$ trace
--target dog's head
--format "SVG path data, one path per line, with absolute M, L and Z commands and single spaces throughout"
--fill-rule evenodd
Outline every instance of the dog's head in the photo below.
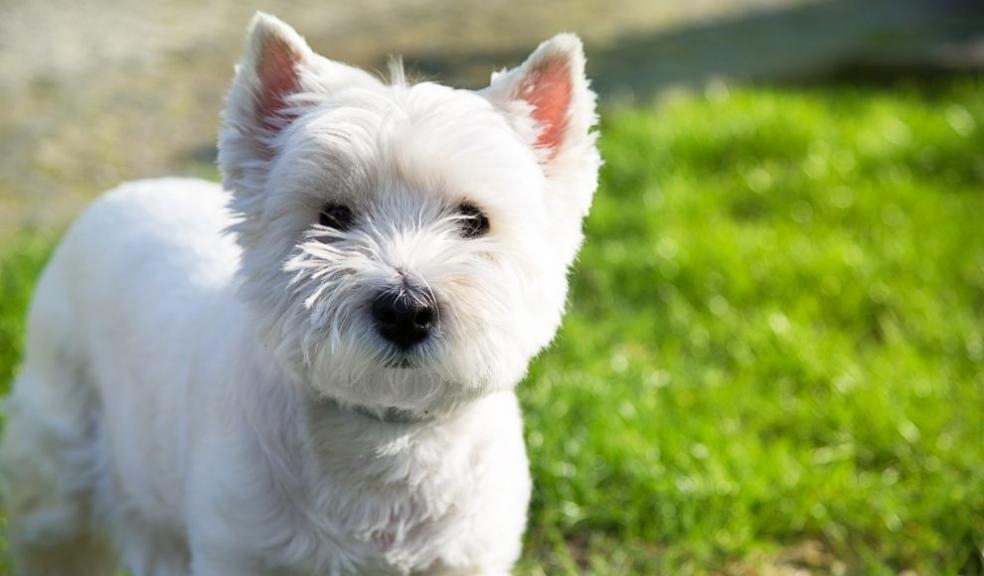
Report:
M 274 17 L 258 14 L 251 24 L 245 53 L 229 94 L 219 139 L 219 162 L 239 220 L 234 229 L 244 250 L 241 273 L 242 291 L 278 360 L 300 382 L 345 404 L 434 411 L 517 383 L 531 358 L 551 340 L 560 322 L 567 291 L 566 274 L 581 241 L 581 222 L 589 208 L 600 163 L 593 132 L 595 99 L 584 76 L 584 58 L 578 38 L 563 34 L 544 43 L 518 68 L 494 75 L 490 86 L 480 91 L 457 90 L 431 83 L 407 84 L 398 66 L 387 83 L 363 71 L 317 56 L 294 30 Z

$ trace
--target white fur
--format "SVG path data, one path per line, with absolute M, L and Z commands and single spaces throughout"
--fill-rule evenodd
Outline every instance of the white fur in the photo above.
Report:
M 69 231 L 40 279 L 29 319 L 26 358 L 7 404 L 7 429 L 1 454 L 11 553 L 19 575 L 112 575 L 118 562 L 135 576 L 192 574 L 196 576 L 348 574 L 506 574 L 519 554 L 531 487 L 514 390 L 532 357 L 552 339 L 564 308 L 567 269 L 576 254 L 600 162 L 594 143 L 594 98 L 583 76 L 583 57 L 578 39 L 567 34 L 543 44 L 523 67 L 496 77 L 488 90 L 476 93 L 429 84 L 390 83 L 314 54 L 291 28 L 270 16 L 256 16 L 231 90 L 219 142 L 225 187 L 196 180 L 168 179 L 127 183 L 94 203 Z M 426 285 L 439 302 L 439 331 L 412 352 L 413 368 L 389 368 L 394 353 L 378 335 L 366 309 L 374 294 L 400 280 L 402 274 Z M 529 65 L 546 54 L 565 59 L 574 88 L 562 143 L 549 155 L 533 147 L 538 128 L 513 88 Z M 286 48 L 296 62 L 297 84 L 284 100 L 288 110 L 264 123 L 256 103 L 266 86 L 256 70 L 267 50 Z M 492 224 L 485 238 L 462 238 L 454 207 L 466 200 L 484 209 Z M 358 222 L 346 232 L 317 225 L 319 209 L 328 199 L 350 205 Z M 392 409 L 411 418 L 387 421 Z

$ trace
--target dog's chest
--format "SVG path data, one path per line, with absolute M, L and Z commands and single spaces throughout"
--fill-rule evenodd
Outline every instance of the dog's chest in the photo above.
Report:
M 312 561 L 317 565 L 333 564 L 342 557 L 360 573 L 405 574 L 432 568 L 454 543 L 468 538 L 469 490 L 474 491 L 481 467 L 474 466 L 477 454 L 459 441 L 446 443 L 430 434 L 381 435 L 370 442 L 342 442 L 341 434 L 335 434 L 335 443 L 318 451 L 315 464 L 309 468 L 307 501 L 295 503 L 308 511 L 306 533 L 318 535 L 312 547 Z

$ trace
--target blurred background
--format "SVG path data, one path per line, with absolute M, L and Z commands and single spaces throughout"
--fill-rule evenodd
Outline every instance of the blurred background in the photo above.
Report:
M 214 143 L 222 101 L 253 10 L 269 11 L 295 26 L 316 51 L 335 59 L 382 71 L 389 55 L 400 54 L 417 77 L 474 88 L 483 86 L 492 70 L 517 64 L 542 40 L 559 31 L 576 31 L 586 43 L 589 75 L 602 99 L 601 145 L 606 161 L 582 259 L 574 272 L 571 312 L 553 348 L 536 363 L 520 392 L 528 417 L 527 439 L 537 484 L 521 574 L 721 573 L 725 574 L 984 573 L 984 4 L 978 0 L 548 0 L 534 2 L 425 0 L 291 1 L 0 0 L 0 387 L 8 383 L 19 359 L 25 309 L 35 277 L 62 230 L 92 196 L 127 179 L 179 173 L 217 179 Z

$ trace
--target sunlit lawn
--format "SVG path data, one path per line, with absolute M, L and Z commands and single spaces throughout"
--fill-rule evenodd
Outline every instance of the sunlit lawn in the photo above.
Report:
M 602 147 L 607 163 L 573 281 L 570 313 L 554 346 L 538 360 L 520 391 L 527 413 L 527 435 L 536 485 L 526 552 L 519 574 L 752 573 L 768 569 L 847 573 L 981 573 L 984 521 L 984 82 L 967 80 L 935 86 L 798 90 L 713 90 L 646 109 L 609 110 L 604 117 Z M 19 350 L 26 297 L 51 242 L 25 239 L 4 249 L 0 262 L 0 382 L 9 381 Z

